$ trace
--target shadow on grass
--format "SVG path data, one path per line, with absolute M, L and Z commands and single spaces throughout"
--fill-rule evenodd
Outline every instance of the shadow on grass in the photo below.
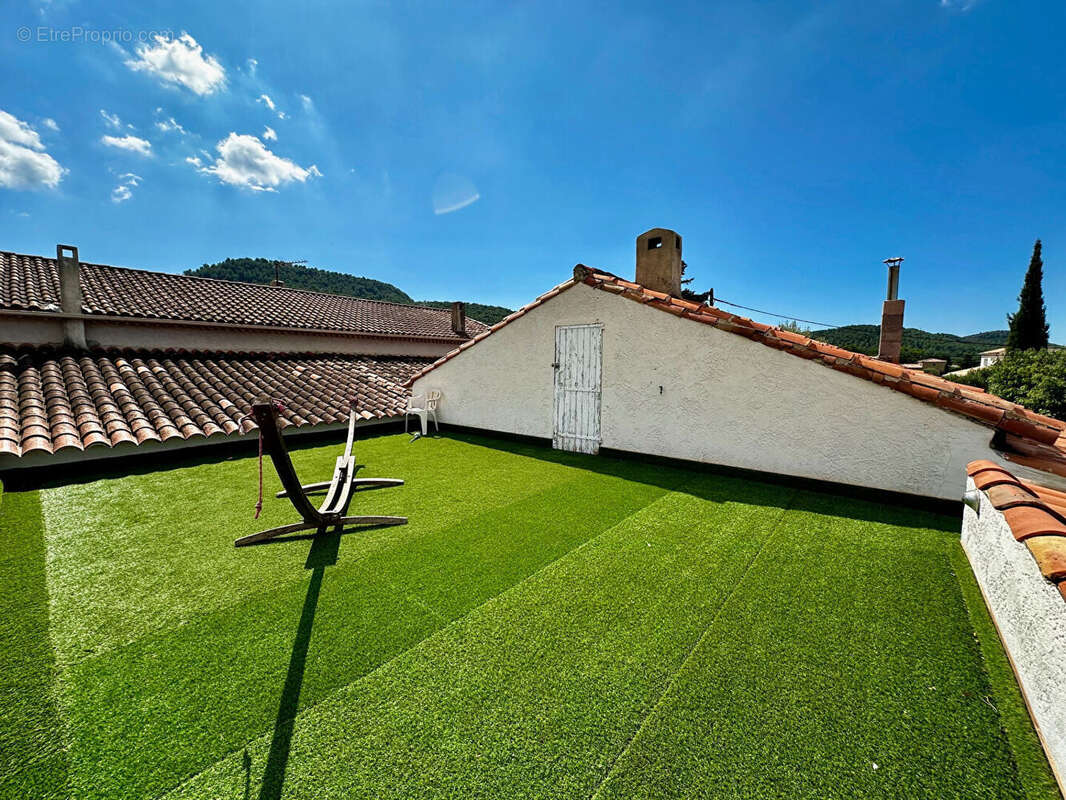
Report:
M 259 795 L 260 800 L 278 800 L 281 796 L 291 747 L 291 743 L 307 659 L 310 640 L 324 573 L 326 567 L 336 564 L 341 534 L 335 531 L 314 535 L 305 568 L 313 570 L 298 626 L 293 648 L 275 722 L 273 735 Z M 251 765 L 246 761 L 246 776 Z
M 905 495 L 710 464 L 683 462 L 636 454 L 626 456 L 577 454 L 553 449 L 549 445 L 457 431 L 446 431 L 435 438 L 445 438 L 681 492 L 712 502 L 733 502 L 809 512 L 913 528 L 917 527 L 958 534 L 961 529 L 961 501 L 955 513 L 952 503 Z
M 58 671 L 50 636 L 50 610 L 47 580 L 47 547 L 40 495 L 36 492 L 13 492 L 7 491 L 0 507 L 0 621 L 0 697 L 4 698 L 0 713 L 0 797 L 68 796 L 69 790 L 69 766 L 56 690 Z

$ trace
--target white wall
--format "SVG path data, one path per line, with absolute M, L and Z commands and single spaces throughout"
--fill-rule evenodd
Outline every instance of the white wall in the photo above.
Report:
M 1015 539 L 1002 513 L 995 509 L 984 492 L 980 492 L 980 514 L 968 507 L 964 509 L 962 543 L 1011 660 L 1052 766 L 1061 785 L 1066 774 L 1066 604 L 1057 589 L 1044 579 L 1027 546 Z M 973 488 L 973 481 L 967 480 L 968 488 Z
M 961 498 L 967 462 L 979 458 L 1001 459 L 988 447 L 993 432 L 986 427 L 890 389 L 694 321 L 683 319 L 579 283 L 524 315 L 416 381 L 414 393 L 436 388 L 444 392 L 439 418 L 446 423 L 548 438 L 552 437 L 554 326 L 599 322 L 604 325 L 602 424 L 603 447 L 705 462 L 941 498 Z

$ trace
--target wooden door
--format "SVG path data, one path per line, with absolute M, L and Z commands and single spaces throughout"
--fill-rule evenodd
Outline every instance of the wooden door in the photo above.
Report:
M 598 452 L 601 439 L 600 432 L 602 350 L 602 324 L 558 326 L 556 332 L 553 444 L 555 449 L 594 454 Z

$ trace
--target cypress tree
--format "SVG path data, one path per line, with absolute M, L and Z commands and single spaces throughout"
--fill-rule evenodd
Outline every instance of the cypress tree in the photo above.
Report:
M 1008 314 L 1009 333 L 1006 345 L 1008 352 L 1014 351 L 1047 349 L 1049 340 L 1049 327 L 1046 321 L 1046 312 L 1042 289 L 1042 245 L 1039 238 L 1035 243 L 1031 259 L 1019 297 L 1019 310 L 1014 314 Z

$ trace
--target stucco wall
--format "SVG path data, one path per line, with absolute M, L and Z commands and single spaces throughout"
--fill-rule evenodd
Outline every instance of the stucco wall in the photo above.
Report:
M 1061 785 L 1066 774 L 1066 604 L 1057 589 L 1044 579 L 1027 547 L 1015 539 L 1001 512 L 995 509 L 985 494 L 980 492 L 980 514 L 968 507 L 964 509 L 962 543 L 1011 660 L 1052 765 Z M 968 488 L 973 489 L 973 481 L 967 480 Z
M 602 423 L 603 447 L 705 462 L 947 499 L 961 498 L 966 463 L 977 458 L 1000 459 L 989 447 L 992 430 L 900 393 L 694 321 L 682 319 L 579 283 L 524 315 L 415 382 L 414 391 L 442 390 L 441 422 L 547 438 L 552 436 L 554 330 L 557 325 L 600 322 L 604 325 Z

